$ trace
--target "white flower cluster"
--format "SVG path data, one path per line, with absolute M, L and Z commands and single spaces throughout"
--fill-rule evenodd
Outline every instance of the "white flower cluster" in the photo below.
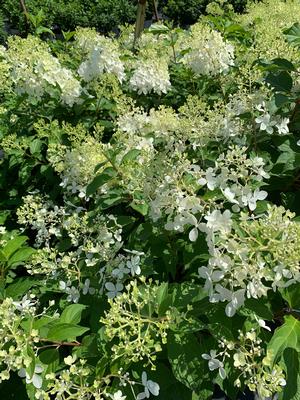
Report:
M 34 296 L 30 297 L 24 296 L 21 301 L 15 301 L 11 298 L 7 297 L 1 302 L 0 309 L 0 361 L 1 365 L 0 382 L 10 379 L 10 375 L 11 371 L 24 371 L 23 367 L 29 367 L 32 361 L 32 359 L 26 350 L 28 346 L 35 346 L 35 343 L 39 343 L 38 331 L 35 329 L 31 329 L 31 332 L 26 332 L 21 326 L 22 322 L 31 320 L 36 316 L 36 302 L 31 302 Z M 30 380 L 30 384 L 34 380 L 34 384 L 38 386 L 42 382 L 38 379 L 27 377 L 27 380 Z
M 48 158 L 50 162 L 61 176 L 62 181 L 59 185 L 63 188 L 70 194 L 75 194 L 80 198 L 87 200 L 86 191 L 87 186 L 92 180 L 95 175 L 94 171 L 96 166 L 102 163 L 105 164 L 109 164 L 103 153 L 110 145 L 104 145 L 95 141 L 91 139 L 79 144 L 81 145 L 70 149 L 60 147 L 60 152 L 57 151 L 57 146 L 50 146 L 48 149 Z M 97 171 L 101 172 L 101 168 Z M 101 190 L 105 190 L 104 186 Z
M 187 175 L 190 173 L 192 177 L 198 176 L 197 167 L 190 164 L 188 160 L 183 157 L 177 157 L 168 152 L 169 156 L 168 162 L 160 160 L 160 163 L 157 163 L 157 169 L 151 172 L 155 174 L 152 185 L 150 178 L 148 181 L 149 187 L 145 184 L 145 192 L 149 194 L 150 199 L 150 207 L 149 216 L 153 221 L 157 221 L 163 217 L 167 217 L 166 229 L 178 232 L 183 232 L 186 225 L 193 224 L 193 218 L 194 214 L 202 213 L 204 208 L 204 204 L 199 196 L 194 193 L 197 186 L 196 181 L 188 182 Z M 158 168 L 160 168 L 161 177 L 158 177 Z
M 78 74 L 81 76 L 84 81 L 88 82 L 96 78 L 100 77 L 104 72 L 109 73 L 116 75 L 119 81 L 122 82 L 125 78 L 124 63 L 120 60 L 119 51 L 117 44 L 110 39 L 97 34 L 92 42 L 88 47 L 87 59 L 81 63 L 78 70 Z M 78 41 L 79 46 L 86 48 L 85 44 L 82 40 L 82 35 Z
M 31 226 L 32 229 L 36 231 L 35 243 L 36 247 L 43 245 L 49 246 L 52 237 L 61 237 L 61 224 L 63 219 L 66 215 L 66 210 L 62 207 L 54 206 L 52 202 L 44 198 L 38 194 L 33 195 L 31 194 L 24 197 L 23 200 L 24 204 L 17 210 L 18 222 L 22 225 L 27 226 Z
M 202 358 L 208 361 L 208 366 L 210 371 L 218 370 L 222 380 L 226 378 L 225 364 L 228 359 L 232 359 L 234 366 L 239 373 L 238 378 L 233 382 L 236 387 L 241 387 L 241 379 L 245 382 L 251 391 L 257 393 L 260 399 L 264 399 L 269 398 L 282 391 L 286 383 L 284 373 L 281 367 L 277 364 L 271 365 L 267 356 L 264 357 L 265 351 L 262 346 L 262 341 L 257 335 L 254 329 L 245 333 L 239 331 L 238 341 L 235 342 L 224 339 L 218 340 L 219 350 L 210 350 L 209 354 L 206 353 L 202 354 Z
M 87 269 L 84 276 L 89 276 L 97 285 L 97 289 L 102 293 L 106 280 L 106 276 L 114 277 L 118 274 L 116 269 L 113 275 L 105 266 L 99 269 L 100 263 L 107 263 L 114 259 L 122 246 L 122 229 L 113 215 L 101 216 L 95 216 L 92 225 L 89 220 L 89 214 L 80 207 L 78 209 L 55 206 L 50 200 L 44 199 L 39 195 L 29 195 L 24 198 L 24 205 L 19 208 L 17 212 L 19 224 L 28 226 L 37 231 L 36 238 L 36 247 L 41 247 L 32 257 L 29 264 L 25 266 L 30 274 L 46 274 L 48 279 L 59 281 L 59 288 L 68 295 L 67 301 L 78 302 L 81 293 L 84 295 L 95 292 L 90 280 L 86 278 L 83 285 L 80 270 L 84 265 Z M 75 250 L 59 252 L 52 247 L 53 243 L 64 235 L 67 236 Z M 127 266 L 132 275 L 140 273 L 139 262 L 139 253 L 134 253 L 127 261 Z M 95 280 L 95 272 L 99 275 L 98 281 Z
M 15 85 L 15 90 L 19 95 L 26 94 L 32 99 L 40 101 L 45 94 L 51 97 L 59 97 L 61 102 L 71 107 L 76 103 L 80 102 L 80 97 L 82 90 L 80 83 L 73 75 L 69 69 L 62 67 L 58 59 L 51 55 L 49 49 L 36 38 L 29 37 L 28 39 L 15 39 L 15 43 L 11 40 L 9 49 L 6 53 L 6 58 L 10 65 L 11 78 Z
M 121 282 L 127 279 L 130 274 L 133 277 L 141 274 L 141 257 L 145 253 L 134 250 L 130 250 L 124 249 L 129 254 L 127 255 L 119 254 L 111 261 L 107 267 L 110 267 L 111 273 L 111 277 L 117 280 L 117 283 L 107 282 L 105 283 L 105 287 L 107 290 L 106 294 L 108 298 L 112 298 L 116 297 L 121 294 L 124 287 Z
M 247 207 L 252 211 L 256 209 L 257 201 L 264 200 L 267 196 L 267 192 L 259 190 L 259 186 L 263 183 L 263 179 L 269 178 L 269 174 L 264 169 L 264 160 L 260 157 L 248 157 L 246 153 L 247 147 L 231 146 L 226 154 L 221 154 L 216 161 L 214 168 L 210 167 L 205 172 L 205 176 L 199 180 L 199 184 L 206 185 L 209 190 L 220 189 L 227 201 L 234 205 L 233 210 L 238 212 L 240 208 Z
M 118 129 L 132 136 L 140 135 L 138 136 L 149 138 L 154 138 L 155 142 L 168 141 L 172 140 L 172 134 L 177 131 L 178 131 L 180 122 L 178 114 L 175 113 L 173 109 L 165 107 L 161 107 L 157 110 L 153 108 L 147 113 L 141 109 L 135 109 L 132 111 L 119 116 L 117 123 Z
M 205 288 L 209 294 L 211 302 L 227 302 L 225 310 L 227 316 L 232 317 L 243 304 L 246 298 L 259 298 L 266 295 L 272 287 L 274 291 L 300 281 L 300 270 L 299 266 L 300 252 L 300 225 L 290 219 L 295 216 L 281 207 L 268 208 L 268 214 L 258 219 L 247 219 L 247 215 L 242 215 L 242 219 L 238 225 L 228 225 L 228 229 L 219 229 L 219 233 L 208 237 L 210 257 L 208 265 L 199 268 L 199 276 L 205 279 Z
M 182 62 L 192 69 L 195 74 L 202 75 L 211 75 L 213 76 L 228 71 L 230 67 L 234 65 L 234 46 L 224 41 L 220 33 L 209 28 L 200 23 L 199 23 L 192 26 L 190 34 L 184 43 L 183 48 L 189 51 L 182 57 Z
M 136 63 L 135 68 L 129 82 L 129 86 L 133 91 L 137 91 L 138 94 L 147 94 L 153 92 L 160 95 L 164 93 L 165 95 L 171 87 L 170 76 L 169 77 L 168 64 L 166 60 L 160 59 L 148 58 L 150 59 L 138 59 Z
M 265 131 L 269 134 L 273 134 L 274 132 L 274 128 L 277 128 L 277 133 L 280 135 L 286 135 L 290 133 L 289 130 L 288 123 L 289 125 L 289 118 L 280 118 L 280 117 L 276 115 L 272 115 L 272 113 L 268 108 L 265 102 L 263 102 L 257 106 L 257 110 L 261 112 L 262 114 L 255 119 L 255 121 L 259 126 L 260 131 Z

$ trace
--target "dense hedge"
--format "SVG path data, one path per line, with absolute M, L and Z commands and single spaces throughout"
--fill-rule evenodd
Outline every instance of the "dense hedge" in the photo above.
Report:
M 56 26 L 65 31 L 72 30 L 77 26 L 81 26 L 86 27 L 91 26 L 95 27 L 102 32 L 107 32 L 121 24 L 134 22 L 136 15 L 136 8 L 137 0 L 75 0 L 71 1 L 63 0 L 26 0 L 26 6 L 29 13 L 36 15 L 42 9 L 44 13 L 44 25 L 54 27 Z M 158 6 L 166 18 L 171 19 L 177 24 L 191 24 L 197 21 L 200 15 L 205 12 L 206 6 L 211 2 L 208 0 L 163 0 L 158 2 Z M 2 12 L 8 21 L 10 25 L 22 32 L 26 31 L 26 20 L 25 16 L 22 12 L 19 2 L 14 0 L 6 0 L 0 7 L 0 13 Z M 229 0 L 228 3 L 232 4 L 235 10 L 239 12 L 243 11 L 246 4 L 246 0 Z M 147 18 L 151 19 L 152 15 L 152 10 L 149 4 L 147 14 Z M 0 33 L 1 31 L 1 15 L 0 17 Z

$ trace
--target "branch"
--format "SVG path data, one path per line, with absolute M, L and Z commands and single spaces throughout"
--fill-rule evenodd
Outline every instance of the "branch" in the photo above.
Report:
M 144 27 L 145 20 L 146 6 L 147 0 L 138 0 L 138 5 L 136 23 L 135 27 L 134 40 L 133 47 L 135 47 L 136 43 L 142 32 Z
M 81 346 L 81 343 L 77 341 L 72 342 L 68 342 L 62 341 L 63 342 L 58 341 L 54 341 L 47 339 L 39 339 L 40 342 L 47 342 L 52 343 L 46 346 L 42 346 L 45 347 L 53 347 L 58 346 L 56 347 L 64 346 L 68 346 L 77 347 Z M 41 346 L 40 349 L 42 348 Z
M 158 22 L 159 21 L 159 17 L 158 13 L 157 4 L 156 0 L 153 0 L 153 4 L 154 12 L 155 20 Z
M 20 4 L 24 14 L 25 14 L 27 21 L 29 21 L 28 12 L 26 7 L 25 0 L 20 0 Z

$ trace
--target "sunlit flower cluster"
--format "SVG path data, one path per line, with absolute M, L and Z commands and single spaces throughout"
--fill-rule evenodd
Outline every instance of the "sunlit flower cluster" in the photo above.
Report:
M 242 219 L 238 225 L 233 225 L 231 229 L 222 229 L 218 235 L 210 236 L 210 257 L 208 265 L 199 268 L 199 276 L 205 279 L 205 287 L 209 294 L 211 302 L 226 302 L 225 313 L 231 318 L 243 304 L 246 298 L 259 298 L 266 295 L 271 288 L 275 291 L 279 288 L 286 287 L 300 280 L 299 258 L 300 254 L 300 225 L 292 220 L 294 215 L 283 208 L 269 207 L 266 215 L 257 219 L 248 218 L 246 214 L 242 214 Z
M 241 387 L 241 382 L 244 381 L 252 392 L 256 392 L 260 398 L 266 398 L 283 391 L 283 388 L 286 384 L 285 376 L 283 371 L 280 366 L 276 364 L 272 366 L 268 360 L 268 358 L 264 356 L 266 352 L 262 346 L 262 341 L 257 335 L 257 333 L 254 329 L 245 333 L 240 330 L 237 342 L 224 339 L 219 340 L 219 347 L 218 351 L 212 349 L 209 354 L 203 354 L 202 357 L 208 361 L 208 366 L 211 371 L 218 370 L 221 378 L 226 380 L 226 375 L 225 366 L 229 359 L 230 359 L 239 374 L 234 383 L 235 387 Z
M 182 46 L 189 51 L 183 57 L 182 61 L 192 69 L 195 74 L 200 75 L 215 75 L 229 71 L 230 66 L 234 65 L 234 48 L 232 44 L 226 43 L 219 32 L 210 29 L 200 23 L 192 26 L 190 35 L 185 40 Z
M 160 95 L 167 93 L 171 86 L 170 78 L 168 68 L 168 63 L 162 59 L 158 60 L 154 58 L 150 58 L 145 60 L 137 60 L 133 73 L 132 77 L 130 78 L 129 85 L 131 89 L 139 94 L 147 94 L 153 92 Z
M 148 285 L 141 288 L 137 286 L 137 281 L 133 281 L 127 286 L 126 291 L 122 294 L 109 301 L 110 305 L 109 311 L 105 313 L 105 317 L 100 320 L 105 326 L 105 332 L 110 339 L 117 338 L 117 343 L 112 346 L 114 360 L 125 356 L 127 360 L 137 362 L 143 360 L 146 365 L 150 364 L 152 369 L 155 369 L 156 353 L 162 350 L 161 344 L 166 343 L 167 331 L 172 320 L 171 314 L 168 310 L 165 316 L 159 318 L 153 313 L 157 313 L 157 308 L 154 301 L 157 287 Z
M 9 41 L 9 49 L 6 53 L 6 59 L 10 66 L 10 76 L 15 85 L 15 89 L 18 94 L 27 94 L 30 99 L 39 101 L 46 94 L 52 97 L 56 97 L 60 98 L 61 102 L 71 107 L 78 102 L 82 91 L 80 83 L 74 76 L 72 71 L 62 66 L 57 58 L 51 55 L 47 45 L 34 37 L 28 37 L 26 40 L 15 37 Z
M 77 44 L 85 54 L 85 60 L 79 65 L 78 73 L 84 81 L 88 82 L 96 78 L 101 77 L 104 72 L 110 73 L 116 75 L 119 81 L 122 82 L 125 78 L 124 63 L 120 60 L 118 46 L 115 42 L 88 29 L 82 29 L 77 31 Z M 88 44 L 89 38 L 91 39 Z

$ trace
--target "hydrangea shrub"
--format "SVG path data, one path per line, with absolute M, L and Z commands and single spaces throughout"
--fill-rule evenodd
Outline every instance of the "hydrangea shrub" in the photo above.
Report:
M 8 398 L 12 384 L 20 399 L 140 400 L 149 398 L 191 400 L 214 399 L 220 390 L 233 400 L 247 394 L 260 399 L 296 400 L 300 394 L 299 380 L 300 324 L 299 317 L 300 247 L 299 166 L 300 158 L 299 77 L 300 9 L 297 1 L 268 0 L 250 5 L 247 14 L 218 13 L 215 5 L 210 6 L 212 12 L 186 31 L 156 23 L 144 32 L 133 50 L 134 26 L 122 27 L 120 38 L 105 37 L 90 28 L 77 28 L 74 40 L 44 41 L 34 36 L 9 38 L 6 47 L 0 47 L 0 245 L 0 393 Z

